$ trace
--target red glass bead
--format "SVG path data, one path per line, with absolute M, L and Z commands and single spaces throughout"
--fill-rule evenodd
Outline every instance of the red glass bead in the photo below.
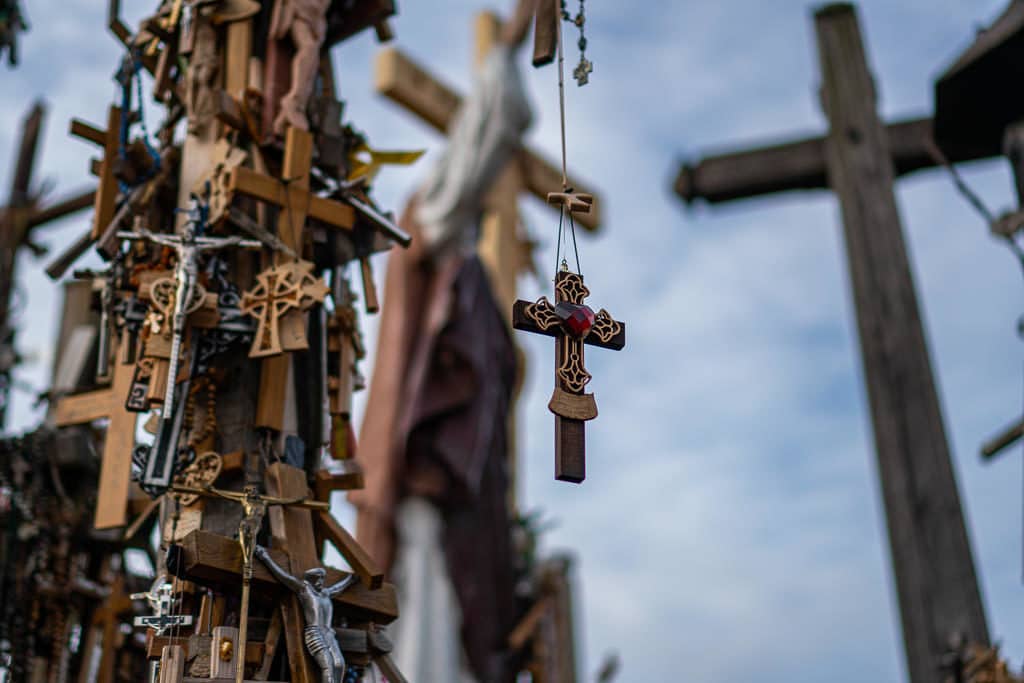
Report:
M 595 314 L 588 306 L 566 302 L 558 302 L 555 307 L 556 313 L 562 321 L 564 328 L 575 337 L 582 338 L 588 334 L 595 321 Z

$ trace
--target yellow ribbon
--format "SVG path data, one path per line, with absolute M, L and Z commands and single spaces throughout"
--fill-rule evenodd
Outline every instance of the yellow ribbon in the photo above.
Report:
M 373 149 L 366 144 L 362 144 L 351 151 L 348 158 L 350 167 L 350 172 L 347 179 L 353 181 L 362 178 L 372 181 L 377 175 L 383 165 L 411 165 L 423 156 L 426 150 L 404 151 L 383 151 Z

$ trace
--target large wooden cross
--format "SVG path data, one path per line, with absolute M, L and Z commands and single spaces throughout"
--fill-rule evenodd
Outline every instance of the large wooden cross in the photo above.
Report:
M 131 335 L 124 333 L 122 337 L 109 388 L 63 397 L 57 403 L 53 419 L 57 427 L 86 424 L 105 418 L 109 420 L 104 441 L 94 522 L 94 528 L 101 529 L 124 527 L 127 523 L 127 506 L 131 481 L 132 450 L 134 446 L 137 413 L 128 410 L 125 404 L 134 375 L 135 364 L 125 362 Z
M 821 139 L 720 156 L 683 170 L 676 189 L 688 201 L 701 196 L 715 202 L 790 189 L 828 186 L 840 202 L 883 495 L 909 671 L 912 682 L 934 681 L 949 635 L 962 634 L 974 643 L 988 644 L 988 630 L 965 526 L 893 189 L 894 171 L 905 172 L 934 165 L 929 152 L 930 123 L 927 119 L 884 127 L 876 111 L 876 88 L 869 69 L 854 6 L 834 3 L 814 13 L 822 76 L 822 101 L 831 132 Z M 969 149 L 960 160 L 973 158 Z
M 39 191 L 32 181 L 42 127 L 47 110 L 41 102 L 36 102 L 25 118 L 22 127 L 10 192 L 6 206 L 0 206 L 0 357 L 15 359 L 10 316 L 11 295 L 14 289 L 17 254 L 22 247 L 28 247 L 39 255 L 46 250 L 31 241 L 31 229 L 86 208 L 92 204 L 94 193 L 90 191 L 61 200 L 44 207 L 40 205 Z M 8 400 L 9 382 L 6 376 L 12 368 L 0 368 L 0 428 L 4 424 Z

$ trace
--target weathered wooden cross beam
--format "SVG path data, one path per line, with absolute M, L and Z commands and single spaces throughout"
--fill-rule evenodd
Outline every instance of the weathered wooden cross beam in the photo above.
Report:
M 109 388 L 63 397 L 57 402 L 54 418 L 56 427 L 90 423 L 105 418 L 109 420 L 104 441 L 94 523 L 96 529 L 105 529 L 125 526 L 127 522 L 127 507 L 131 478 L 132 451 L 134 445 L 137 413 L 127 410 L 125 403 L 132 381 L 135 369 L 134 363 L 125 363 L 130 335 L 123 334 L 113 373 L 112 383 Z
M 787 191 L 828 189 L 827 137 L 821 136 L 704 157 L 694 164 L 689 162 L 682 164 L 674 185 L 676 193 L 689 203 L 701 200 L 714 204 Z M 886 126 L 888 149 L 896 177 L 937 167 L 940 163 L 932 149 L 933 122 L 929 117 L 893 122 Z M 962 145 L 946 155 L 951 163 L 967 162 L 995 157 L 1002 152 L 986 146 Z
M 814 13 L 822 77 L 822 102 L 831 130 L 824 138 L 712 158 L 682 172 L 675 188 L 688 202 L 698 197 L 718 202 L 792 189 L 829 187 L 840 201 L 865 375 L 910 678 L 915 683 L 934 682 L 949 636 L 957 633 L 978 644 L 989 643 L 988 629 L 965 525 L 893 189 L 895 174 L 937 164 L 929 161 L 928 119 L 884 126 L 877 115 L 876 90 L 869 69 L 854 5 L 844 3 L 828 5 Z M 991 150 L 973 149 L 954 156 L 960 161 L 992 155 Z
M 36 102 L 24 120 L 13 174 L 10 194 L 6 206 L 0 207 L 0 348 L 4 349 L 0 356 L 16 359 L 13 347 L 13 331 L 10 327 L 10 305 L 16 277 L 15 272 L 18 251 L 27 246 L 39 255 L 46 249 L 31 242 L 31 232 L 34 228 L 84 209 L 92 204 L 93 192 L 87 192 L 43 206 L 39 206 L 38 188 L 33 187 L 33 175 L 46 109 L 42 102 Z M 7 376 L 11 368 L 0 368 L 0 428 L 4 424 L 8 402 L 9 383 Z

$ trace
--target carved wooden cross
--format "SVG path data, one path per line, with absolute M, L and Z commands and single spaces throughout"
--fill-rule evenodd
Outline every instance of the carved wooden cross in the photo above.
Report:
M 257 285 L 242 296 L 241 307 L 242 312 L 256 318 L 258 325 L 249 354 L 253 358 L 280 354 L 284 351 L 300 350 L 308 348 L 304 327 L 300 325 L 284 329 L 287 334 L 282 335 L 282 323 L 292 311 L 308 309 L 313 303 L 322 301 L 330 290 L 325 283 L 312 275 L 313 263 L 299 261 L 284 264 L 264 271 L 257 276 Z
M 102 418 L 109 418 L 104 442 L 94 523 L 95 528 L 104 529 L 124 526 L 127 522 L 127 506 L 131 476 L 132 451 L 134 446 L 137 413 L 127 410 L 124 403 L 132 384 L 135 364 L 125 362 L 130 335 L 123 333 L 110 388 L 64 397 L 58 401 L 55 413 L 55 424 L 59 427 L 89 423 Z
M 591 377 L 584 365 L 584 344 L 620 351 L 625 346 L 625 323 L 615 320 L 602 308 L 596 315 L 584 302 L 589 293 L 581 275 L 562 270 L 556 277 L 556 302 L 553 306 L 544 296 L 535 302 L 516 301 L 513 311 L 513 328 L 556 337 L 556 386 L 548 407 L 556 416 L 556 479 L 576 483 L 585 480 L 585 422 L 598 416 L 594 395 L 583 392 Z

